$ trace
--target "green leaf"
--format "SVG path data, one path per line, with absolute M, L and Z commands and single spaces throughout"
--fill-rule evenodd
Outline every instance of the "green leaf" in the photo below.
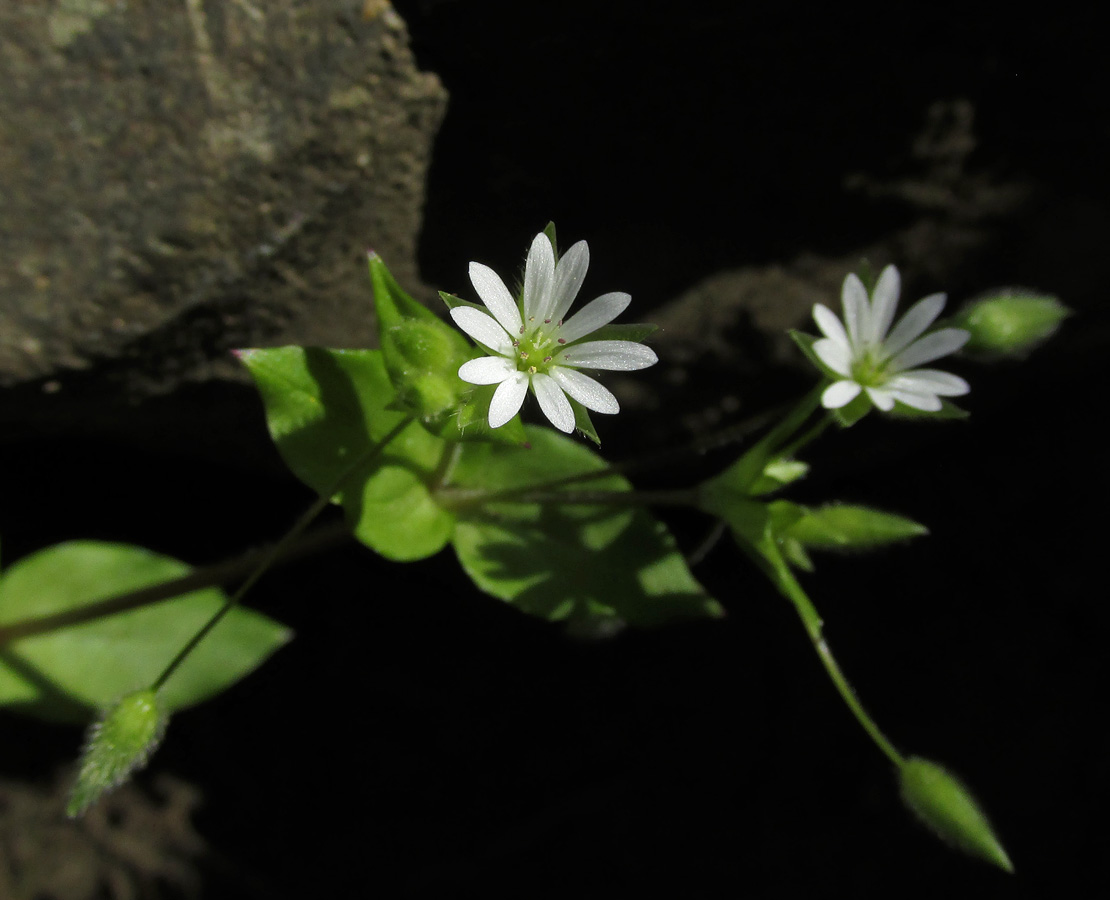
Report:
M 150 686 L 180 649 L 224 605 L 225 595 L 212 587 L 147 606 L 19 639 L 0 649 L 0 703 L 45 719 L 87 722 L 93 712 L 114 703 L 120 696 Z M 98 601 L 181 577 L 191 570 L 185 563 L 132 545 L 84 541 L 59 544 L 18 561 L 0 577 L 0 625 L 78 610 Z M 166 713 L 190 706 L 219 693 L 252 671 L 292 636 L 285 627 L 255 611 L 240 607 L 230 610 L 167 681 L 159 698 Z
M 450 445 L 415 422 L 404 428 L 381 453 L 371 458 L 372 452 L 389 433 L 405 421 L 405 414 L 389 408 L 395 396 L 380 351 L 287 347 L 268 350 L 247 350 L 240 353 L 263 397 L 270 432 L 287 466 L 319 494 L 334 492 L 333 501 L 342 505 L 356 538 L 387 558 L 406 561 L 431 555 L 446 545 L 453 517 L 447 511 L 435 508 L 428 487 Z M 399 476 L 397 469 L 407 469 L 412 477 Z M 346 479 L 338 490 L 334 487 L 347 472 Z
M 103 794 L 125 782 L 134 771 L 144 766 L 160 742 L 165 730 L 167 718 L 154 691 L 144 690 L 126 696 L 104 712 L 100 719 L 91 726 L 82 757 L 78 777 L 65 811 L 70 818 L 79 816 Z
M 666 527 L 642 510 L 622 506 L 517 502 L 504 499 L 460 509 L 453 543 L 462 566 L 478 587 L 530 614 L 554 621 L 564 620 L 592 634 L 611 633 L 623 624 L 654 625 L 675 619 L 721 615 L 721 609 L 692 576 Z M 497 491 L 538 487 L 568 476 L 604 472 L 607 464 L 590 449 L 548 429 L 526 428 L 532 449 L 522 450 L 490 445 L 465 445 L 454 476 L 458 485 L 472 490 Z M 591 490 L 626 491 L 631 487 L 621 476 L 605 475 L 577 486 Z
M 989 822 L 970 792 L 961 782 L 939 765 L 918 757 L 907 759 L 899 773 L 902 799 L 909 808 L 944 841 L 971 855 L 993 864 L 1011 874 L 1014 870 L 1007 853 L 993 832 Z
M 1053 335 L 1071 311 L 1055 297 L 1014 288 L 999 290 L 975 300 L 962 310 L 951 324 L 968 331 L 971 336 L 964 348 L 965 352 L 991 357 L 1022 357 Z
M 835 504 L 812 509 L 789 504 L 792 509 L 802 511 L 791 523 L 782 525 L 778 533 L 783 536 L 793 538 L 807 548 L 823 550 L 842 550 L 874 548 L 928 534 L 928 530 L 922 525 L 907 518 L 862 506 Z M 772 509 L 781 505 L 780 501 L 771 504 Z
M 810 469 L 809 465 L 801 461 L 776 456 L 767 462 L 762 473 L 751 487 L 749 492 L 753 496 L 760 496 L 774 492 L 806 476 Z

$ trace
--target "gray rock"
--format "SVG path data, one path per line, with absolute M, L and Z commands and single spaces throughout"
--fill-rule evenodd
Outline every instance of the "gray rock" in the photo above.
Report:
M 130 4 L 106 0 L 63 0 L 50 4 L 0 5 L 0 230 L 0 387 L 30 383 L 56 394 L 76 370 L 111 372 L 112 387 L 136 398 L 173 389 L 184 381 L 239 376 L 229 347 L 285 343 L 363 346 L 373 344 L 374 326 L 363 250 L 373 245 L 404 284 L 418 288 L 415 253 L 431 144 L 445 108 L 446 93 L 436 76 L 417 71 L 403 23 L 387 2 L 256 0 Z

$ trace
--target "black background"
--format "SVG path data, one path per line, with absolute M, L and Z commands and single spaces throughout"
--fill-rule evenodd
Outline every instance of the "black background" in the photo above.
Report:
M 553 218 L 566 240 L 589 238 L 593 260 L 587 292 L 628 289 L 645 312 L 719 269 L 787 260 L 801 253 L 847 255 L 905 226 L 917 212 L 845 189 L 855 171 L 893 177 L 912 168 L 907 149 L 932 101 L 965 98 L 976 107 L 974 169 L 1032 187 L 1035 199 L 950 273 L 951 284 L 908 284 L 906 300 L 942 288 L 956 299 L 998 284 L 1022 284 L 1060 295 L 1078 314 L 1027 363 L 951 366 L 972 381 L 969 423 L 913 427 L 870 418 L 849 433 L 830 435 L 808 455 L 816 470 L 792 498 L 873 503 L 927 523 L 932 537 L 870 557 L 821 558 L 808 586 L 826 618 L 828 641 L 867 707 L 899 748 L 944 762 L 967 780 L 990 814 L 1019 874 L 1010 877 L 944 848 L 901 809 L 891 770 L 840 704 L 791 610 L 725 541 L 696 573 L 729 610 L 727 620 L 624 634 L 609 643 L 579 643 L 470 589 L 448 552 L 418 566 L 389 565 L 354 545 L 287 568 L 255 590 L 252 602 L 298 630 L 297 641 L 236 690 L 177 718 L 152 767 L 196 780 L 207 797 L 198 825 L 224 862 L 212 867 L 210 896 L 598 897 L 653 892 L 674 896 L 1069 895 L 1100 866 L 1107 838 L 1105 591 L 1099 585 L 1106 474 L 1096 426 L 1104 411 L 1101 353 L 1107 328 L 1102 279 L 1107 233 L 1106 114 L 1100 34 L 1088 23 L 1053 15 L 1035 21 L 915 3 L 874 9 L 694 4 L 449 2 L 401 3 L 421 65 L 441 75 L 452 99 L 434 154 L 420 263 L 427 282 L 462 292 L 467 261 L 477 258 L 508 274 L 521 260 L 531 235 Z M 133 541 L 202 564 L 279 535 L 311 497 L 276 465 L 259 412 L 243 394 L 260 455 L 221 463 L 78 439 L 13 440 L 2 448 L 4 560 L 70 537 Z M 5 771 L 46 778 L 77 749 L 76 732 L 6 720 Z M 609 458 L 632 457 L 642 440 L 684 440 L 664 410 L 631 412 L 604 433 Z M 650 486 L 683 483 L 724 463 L 715 456 L 645 480 Z M 691 515 L 668 517 L 685 549 L 697 544 L 707 524 Z M 806 386 L 801 370 L 768 379 L 768 403 Z M 694 398 L 720 393 L 720 381 L 693 379 Z

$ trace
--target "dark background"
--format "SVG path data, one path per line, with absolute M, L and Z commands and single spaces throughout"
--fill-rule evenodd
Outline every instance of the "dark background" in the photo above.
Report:
M 1106 610 L 1097 581 L 1106 477 L 1096 430 L 1105 380 L 1095 372 L 1108 327 L 1100 277 L 1108 234 L 1107 113 L 1098 30 L 1076 19 L 961 14 L 922 3 L 856 11 L 782 2 L 769 9 L 737 4 L 562 3 L 553 5 L 399 1 L 420 64 L 441 76 L 451 97 L 433 160 L 420 254 L 421 276 L 436 287 L 463 292 L 467 261 L 477 258 L 508 274 L 521 261 L 531 235 L 553 218 L 566 241 L 589 238 L 593 261 L 586 293 L 628 289 L 644 314 L 716 271 L 819 257 L 833 267 L 880 247 L 910 248 L 904 302 L 943 289 L 957 302 L 990 287 L 1014 283 L 1056 294 L 1077 312 L 1055 339 L 1024 363 L 950 365 L 972 382 L 968 423 L 912 426 L 870 418 L 846 434 L 831 434 L 808 454 L 815 472 L 791 498 L 872 503 L 927 523 L 932 537 L 872 557 L 822 558 L 807 584 L 826 619 L 828 641 L 867 707 L 898 748 L 944 762 L 965 778 L 989 812 L 1019 874 L 1009 877 L 943 848 L 900 807 L 890 767 L 853 722 L 826 679 L 793 612 L 725 541 L 696 572 L 728 609 L 728 618 L 581 644 L 470 589 L 449 552 L 418 566 L 389 565 L 354 545 L 290 566 L 257 587 L 252 602 L 298 630 L 298 640 L 237 689 L 176 719 L 152 767 L 198 783 L 206 798 L 197 825 L 216 853 L 205 865 L 209 896 L 595 897 L 654 892 L 674 896 L 1069 895 L 1100 866 L 1106 842 Z M 255 456 L 217 461 L 63 435 L 6 442 L 0 470 L 5 561 L 74 536 L 135 542 L 201 564 L 278 536 L 311 498 L 277 463 L 246 388 L 242 399 Z M 932 104 L 961 100 L 973 107 L 976 144 L 947 182 L 957 201 L 934 207 L 857 185 L 939 176 L 911 152 Z M 76 752 L 78 733 L 5 719 L 5 773 L 46 780 Z M 736 378 L 763 390 L 738 415 L 784 400 L 810 383 L 804 369 L 777 361 L 767 336 L 736 337 L 755 360 L 735 359 Z M 677 445 L 690 437 L 679 413 L 665 406 L 633 408 L 604 429 L 606 456 L 625 460 L 649 441 Z M 732 388 L 720 360 L 688 366 L 681 402 L 707 408 Z M 921 221 L 975 235 L 958 254 L 897 237 Z M 1017 186 L 1023 198 L 1004 213 L 974 209 L 981 183 Z M 719 455 L 645 478 L 646 485 L 682 484 L 725 463 Z M 692 516 L 668 517 L 685 550 L 698 544 L 708 524 Z M 159 401 L 152 419 L 204 402 L 201 388 Z M 644 378 L 663 397 L 678 397 L 663 365 Z

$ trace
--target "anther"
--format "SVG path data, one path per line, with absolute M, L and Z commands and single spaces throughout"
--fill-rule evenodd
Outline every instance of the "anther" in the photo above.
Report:
M 560 338 L 559 338 L 557 342 L 560 344 L 564 344 L 566 343 L 566 339 Z
M 522 323 L 519 330 L 519 334 L 523 335 L 525 332 L 525 327 Z
M 545 317 L 544 324 L 550 324 L 552 320 L 550 318 L 546 318 Z
M 548 356 L 544 358 L 543 362 L 546 363 L 552 361 L 553 357 L 549 356 Z

